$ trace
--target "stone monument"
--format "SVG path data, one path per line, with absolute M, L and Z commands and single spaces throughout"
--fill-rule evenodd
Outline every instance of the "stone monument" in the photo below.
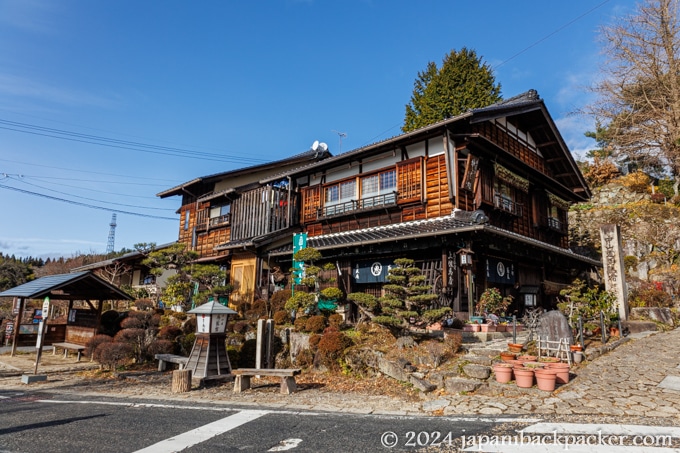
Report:
M 604 224 L 600 229 L 605 285 L 606 290 L 614 293 L 617 299 L 618 312 L 620 321 L 627 321 L 628 311 L 627 288 L 625 278 L 622 242 L 620 230 L 620 226 L 613 224 Z

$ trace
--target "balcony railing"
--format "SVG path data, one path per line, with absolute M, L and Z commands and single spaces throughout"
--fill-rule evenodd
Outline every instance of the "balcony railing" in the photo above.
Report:
M 548 217 L 547 220 L 548 227 L 553 230 L 563 233 L 566 232 L 566 227 L 564 223 L 558 219 L 553 217 Z
M 318 217 L 331 217 L 340 215 L 354 211 L 367 210 L 390 206 L 396 206 L 397 202 L 397 191 L 371 197 L 368 197 L 357 200 L 352 200 L 345 202 L 326 206 L 319 208 Z
M 230 213 L 216 217 L 209 217 L 209 209 L 205 209 L 197 212 L 197 220 L 196 227 L 197 231 L 204 231 L 215 227 L 229 225 L 231 218 L 231 213 Z
M 231 213 L 229 213 L 217 217 L 211 218 L 210 217 L 209 223 L 209 227 L 214 227 L 229 224 L 231 219 Z
M 523 214 L 523 204 L 518 203 L 513 200 L 496 193 L 494 196 L 494 204 L 495 208 L 508 213 L 515 216 L 521 217 Z

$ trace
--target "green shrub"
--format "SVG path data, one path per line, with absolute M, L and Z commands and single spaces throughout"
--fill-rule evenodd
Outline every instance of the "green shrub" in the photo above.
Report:
M 240 354 L 238 364 L 239 368 L 254 368 L 256 356 L 257 342 L 254 338 L 251 340 L 246 340 L 242 346 L 240 350 Z
M 326 320 L 324 316 L 318 315 L 316 316 L 311 316 L 307 321 L 305 325 L 305 330 L 312 333 L 322 333 L 326 326 Z
M 282 325 L 286 324 L 290 322 L 290 316 L 288 311 L 283 310 L 279 310 L 274 313 L 273 318 L 275 324 L 278 325 Z
M 304 316 L 300 316 L 296 318 L 294 322 L 294 326 L 297 331 L 302 332 L 306 331 L 306 323 L 308 319 L 308 317 Z
M 376 316 L 371 320 L 375 323 L 390 327 L 397 327 L 402 326 L 403 322 L 402 320 L 395 317 L 389 316 Z
M 85 352 L 86 355 L 92 355 L 97 348 L 100 344 L 113 342 L 113 338 L 110 336 L 102 334 L 98 334 L 93 337 L 87 344 L 87 348 Z
M 166 340 L 174 341 L 176 338 L 182 334 L 182 330 L 176 326 L 171 325 L 163 327 L 159 330 L 158 337 L 159 339 Z
M 275 312 L 284 309 L 286 303 L 292 296 L 291 290 L 279 290 L 281 291 L 274 292 L 270 298 L 271 311 Z
M 238 349 L 236 347 L 232 346 L 228 346 L 227 345 L 226 350 L 231 366 L 234 367 L 238 366 L 238 365 L 240 361 L 240 353 Z
M 147 348 L 147 352 L 151 358 L 158 354 L 175 354 L 176 343 L 173 341 L 165 339 L 157 339 L 152 341 Z
M 629 294 L 629 305 L 632 307 L 649 307 L 668 308 L 673 307 L 673 301 L 670 295 L 664 291 L 659 289 L 652 283 L 648 283 L 644 282 L 638 287 L 631 290 Z
M 337 360 L 341 357 L 344 350 L 351 346 L 351 340 L 344 334 L 336 330 L 332 330 L 325 333 L 321 338 L 318 344 L 318 352 L 317 352 L 320 362 L 327 366 L 335 367 L 337 363 Z
M 316 333 L 309 336 L 309 345 L 312 350 L 316 350 L 321 339 L 322 339 L 322 335 Z
M 344 321 L 342 314 L 334 313 L 329 316 L 328 321 L 329 325 L 332 326 L 339 328 L 343 323 Z

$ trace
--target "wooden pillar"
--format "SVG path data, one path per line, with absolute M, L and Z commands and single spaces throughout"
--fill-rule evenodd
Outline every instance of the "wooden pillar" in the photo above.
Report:
M 192 374 L 191 370 L 183 369 L 185 370 L 174 370 L 172 377 L 172 393 L 183 393 L 191 391 L 192 381 Z
M 18 298 L 18 313 L 14 327 L 13 338 L 12 348 L 10 356 L 13 357 L 15 353 L 17 345 L 19 332 L 20 328 L 21 320 L 23 316 L 24 306 L 24 298 Z

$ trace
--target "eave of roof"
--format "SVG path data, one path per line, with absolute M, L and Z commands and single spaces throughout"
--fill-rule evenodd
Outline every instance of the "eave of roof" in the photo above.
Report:
M 565 249 L 490 225 L 471 222 L 457 219 L 452 216 L 431 219 L 412 221 L 357 230 L 313 236 L 307 239 L 307 246 L 322 251 L 351 246 L 360 246 L 460 233 L 471 232 L 486 232 L 501 236 L 557 253 L 596 266 L 601 266 L 601 262 L 575 253 L 571 250 Z M 292 244 L 270 252 L 270 256 L 282 256 L 292 254 Z
M 234 177 L 274 168 L 289 164 L 293 164 L 298 161 L 301 163 L 308 160 L 322 160 L 332 156 L 330 152 L 326 151 L 313 150 L 310 150 L 279 160 L 266 163 L 213 174 L 197 178 L 181 184 L 161 192 L 156 195 L 161 198 L 182 194 L 190 187 L 196 184 L 206 182 L 217 179 L 223 179 L 227 177 Z

